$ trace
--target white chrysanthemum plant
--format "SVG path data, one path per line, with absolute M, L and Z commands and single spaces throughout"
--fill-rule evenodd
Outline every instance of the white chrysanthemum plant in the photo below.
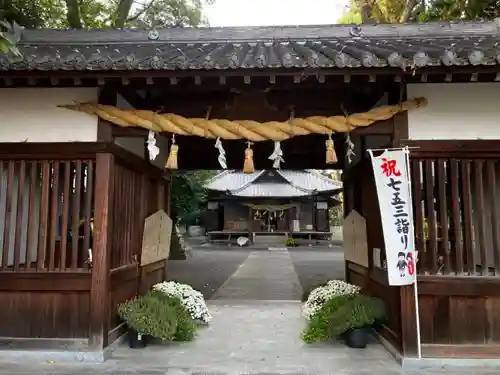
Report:
M 314 289 L 310 294 L 302 309 L 304 317 L 309 320 L 321 308 L 324 303 L 333 297 L 344 295 L 358 294 L 361 288 L 357 286 L 341 280 L 329 280 L 327 284 Z
M 212 318 L 207 307 L 202 293 L 194 289 L 189 285 L 180 283 L 173 281 L 164 281 L 153 286 L 154 290 L 162 292 L 170 296 L 173 296 L 179 298 L 193 320 L 200 324 L 209 324 L 212 320 Z

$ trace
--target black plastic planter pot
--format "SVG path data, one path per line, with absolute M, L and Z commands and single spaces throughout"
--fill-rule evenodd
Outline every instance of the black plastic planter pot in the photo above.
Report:
M 149 337 L 145 335 L 142 335 L 131 329 L 129 329 L 128 334 L 129 347 L 133 349 L 141 349 L 146 347 L 149 341 Z
M 345 342 L 348 347 L 353 348 L 359 349 L 366 348 L 369 340 L 369 330 L 365 328 L 361 328 L 357 329 L 353 329 L 349 330 L 345 333 Z

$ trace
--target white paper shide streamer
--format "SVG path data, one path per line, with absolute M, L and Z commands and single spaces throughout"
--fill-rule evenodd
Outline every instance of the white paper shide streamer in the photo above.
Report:
M 275 141 L 274 144 L 274 149 L 273 153 L 269 156 L 269 159 L 273 161 L 273 168 L 278 169 L 280 169 L 280 164 L 285 162 L 283 158 L 283 153 L 281 149 L 280 141 Z
M 156 146 L 156 141 L 155 134 L 153 131 L 149 131 L 148 136 L 147 143 L 147 147 L 149 155 L 149 159 L 152 161 L 156 159 L 156 158 L 159 154 L 160 150 L 158 146 Z
M 218 137 L 215 144 L 215 148 L 218 149 L 219 153 L 218 157 L 218 161 L 222 169 L 227 169 L 227 167 L 226 154 L 221 141 Z
M 346 155 L 349 164 L 353 163 L 352 162 L 352 158 L 355 156 L 354 149 L 354 143 L 351 141 L 349 133 L 347 133 L 346 141 L 345 142 L 347 146 Z

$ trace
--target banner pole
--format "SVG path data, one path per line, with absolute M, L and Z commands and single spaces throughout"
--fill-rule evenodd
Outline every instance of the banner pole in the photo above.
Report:
M 417 343 L 417 351 L 418 359 L 422 359 L 421 348 L 421 341 L 420 322 L 419 309 L 418 286 L 418 275 L 417 270 L 418 256 L 418 252 L 415 257 L 415 278 L 413 283 L 414 291 L 415 307 L 415 311 Z M 409 209 L 411 212 L 410 216 L 413 220 L 413 201 L 410 168 L 410 158 L 409 156 L 410 152 L 408 146 L 402 149 L 404 149 L 406 153 L 406 163 L 408 182 L 409 196 L 411 200 L 412 204 L 409 205 Z

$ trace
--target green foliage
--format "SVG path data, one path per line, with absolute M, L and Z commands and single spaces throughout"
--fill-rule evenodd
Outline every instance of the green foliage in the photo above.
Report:
M 0 53 L 12 53 L 16 55 L 20 54 L 16 46 L 20 38 L 20 28 L 15 22 L 11 24 L 5 21 L 0 20 Z
M 342 24 L 358 24 L 371 22 L 378 23 L 397 23 L 422 21 L 420 22 L 443 20 L 471 20 L 492 19 L 500 16 L 500 0 L 477 0 L 473 1 L 455 0 L 350 0 L 347 10 L 338 22 Z
M 302 340 L 307 343 L 311 343 L 319 341 L 327 341 L 332 337 L 330 331 L 331 317 L 335 312 L 349 301 L 356 297 L 356 295 L 340 295 L 331 298 L 325 302 L 319 311 L 311 317 L 301 335 Z
M 385 306 L 382 300 L 361 294 L 356 294 L 352 295 L 342 295 L 334 297 L 325 302 L 319 311 L 309 320 L 305 329 L 300 336 L 306 343 L 310 343 L 320 341 L 325 341 L 330 339 L 339 337 L 344 334 L 347 330 L 366 327 L 372 327 L 377 324 L 384 322 L 387 316 Z
M 329 328 L 329 333 L 330 337 L 339 337 L 347 331 L 351 329 L 355 329 L 367 327 L 371 327 L 382 322 L 387 318 L 387 314 L 384 303 L 381 299 L 368 296 L 359 293 L 352 298 L 347 300 L 331 313 L 328 318 Z
M 298 246 L 298 244 L 295 238 L 290 238 L 292 237 L 285 239 L 285 245 L 288 246 L 292 247 L 297 246 Z
M 216 173 L 212 171 L 202 171 L 184 172 L 174 171 L 171 173 L 172 183 L 172 206 L 174 217 L 180 218 L 182 222 L 189 220 L 189 216 L 200 214 L 200 206 L 206 197 L 206 191 L 203 184 Z
M 126 323 L 128 327 L 143 335 L 149 335 L 155 338 L 166 340 L 189 341 L 194 338 L 196 331 L 196 326 L 183 306 L 178 298 L 169 296 L 157 291 L 151 291 L 146 294 L 125 302 L 118 306 L 118 314 Z
M 0 19 L 5 19 L 10 22 L 15 21 L 26 28 L 102 28 L 106 27 L 121 28 L 145 28 L 174 26 L 183 27 L 188 26 L 192 27 L 209 24 L 203 14 L 203 6 L 214 0 L 143 0 L 139 1 L 129 0 L 6 0 L 0 0 Z

